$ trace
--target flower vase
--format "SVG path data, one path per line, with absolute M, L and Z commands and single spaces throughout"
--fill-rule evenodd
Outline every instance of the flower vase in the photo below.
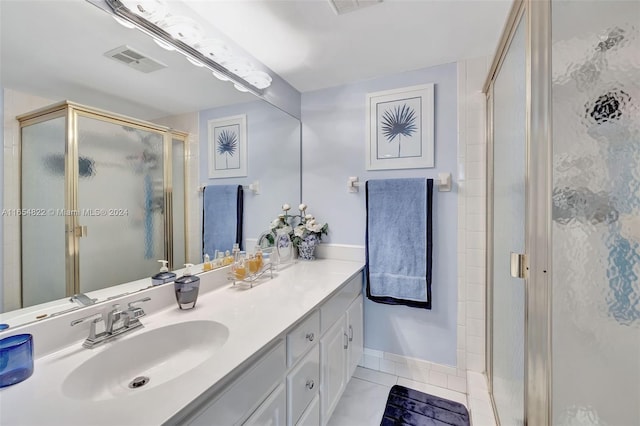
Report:
M 298 258 L 302 260 L 315 260 L 315 250 L 319 242 L 318 237 L 314 234 L 310 234 L 302 240 L 298 246 Z

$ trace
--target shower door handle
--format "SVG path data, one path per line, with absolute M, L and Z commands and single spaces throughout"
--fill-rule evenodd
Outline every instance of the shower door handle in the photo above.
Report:
M 525 278 L 526 262 L 526 256 L 523 254 L 511 252 L 510 259 L 510 268 L 511 276 L 515 278 L 521 278 L 521 279 Z
M 87 226 L 76 226 L 75 231 L 75 236 L 79 238 L 86 237 L 87 237 L 88 233 L 87 232 Z

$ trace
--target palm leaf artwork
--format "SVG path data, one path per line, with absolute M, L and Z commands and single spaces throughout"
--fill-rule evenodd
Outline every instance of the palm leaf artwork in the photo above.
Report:
M 389 143 L 392 143 L 397 136 L 398 140 L 398 159 L 401 155 L 401 136 L 409 137 L 417 131 L 415 110 L 405 104 L 401 106 L 397 106 L 384 112 L 381 122 L 382 126 L 381 127 L 383 134 Z
M 226 161 L 226 167 L 228 170 L 228 162 L 229 156 L 234 156 L 237 149 L 238 142 L 236 133 L 230 130 L 225 129 L 218 135 L 217 142 L 217 150 L 220 155 L 226 155 L 225 159 Z

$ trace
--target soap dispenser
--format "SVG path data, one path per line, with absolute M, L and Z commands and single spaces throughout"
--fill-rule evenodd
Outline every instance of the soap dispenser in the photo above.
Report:
M 167 283 L 175 280 L 177 274 L 170 272 L 167 266 L 169 261 L 163 260 L 159 260 L 157 261 L 163 264 L 159 272 L 151 277 L 152 285 L 159 285 Z
M 174 285 L 176 300 L 180 309 L 185 310 L 194 308 L 197 300 L 199 290 L 200 278 L 191 274 L 190 268 L 194 265 L 192 264 L 185 264 L 186 269 L 183 276 L 175 280 Z

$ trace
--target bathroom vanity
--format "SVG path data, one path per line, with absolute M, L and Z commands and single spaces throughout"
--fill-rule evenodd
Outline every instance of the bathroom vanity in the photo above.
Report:
M 172 284 L 167 284 L 116 300 L 3 333 L 0 337 L 22 333 L 33 333 L 36 351 L 34 375 L 26 381 L 0 390 L 0 423 L 4 425 L 25 424 L 77 424 L 136 425 L 169 424 L 224 425 L 238 424 L 311 425 L 326 424 L 361 358 L 363 349 L 363 263 L 324 259 L 291 265 L 251 289 L 231 285 L 226 280 L 226 268 L 201 274 L 201 293 L 195 309 L 182 311 L 176 306 Z M 139 319 L 145 327 L 93 349 L 83 349 L 82 343 L 89 333 L 89 323 L 70 328 L 70 322 L 91 314 L 109 311 L 114 303 L 124 305 L 142 297 L 151 297 L 150 301 L 142 305 L 148 315 Z

